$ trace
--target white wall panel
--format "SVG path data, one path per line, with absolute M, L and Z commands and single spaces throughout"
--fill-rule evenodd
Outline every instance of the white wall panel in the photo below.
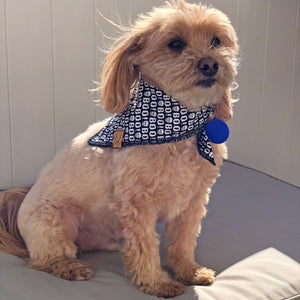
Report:
M 95 26 L 94 13 L 94 1 L 89 1 L 83 0 L 77 1 L 75 6 L 73 0 L 65 0 L 63 1 L 53 1 L 52 8 L 53 42 L 54 72 L 54 90 L 55 112 L 55 126 L 56 148 L 58 150 L 79 133 L 85 130 L 87 126 L 95 121 L 95 106 L 91 99 L 93 99 L 89 89 L 94 88 L 92 83 L 95 78 L 95 53 L 94 30 Z
M 231 130 L 229 142 L 229 158 L 239 163 L 248 165 L 256 169 L 260 169 L 260 153 L 257 148 L 260 142 L 261 122 L 261 106 L 263 94 L 264 71 L 265 51 L 268 10 L 268 0 L 242 0 L 238 10 L 239 20 L 238 25 L 239 41 L 241 49 L 241 63 L 238 76 L 237 76 L 239 100 L 234 106 L 234 115 L 231 124 Z M 251 18 L 249 18 L 249 11 L 251 11 Z
M 144 0 L 134 0 L 133 3 L 133 9 L 132 14 L 134 18 L 133 21 L 137 18 L 139 14 L 144 14 L 151 10 L 153 6 L 161 6 L 163 2 L 164 1 L 158 0 L 154 0 L 150 1 Z
M 289 116 L 289 107 L 292 100 L 292 92 L 291 94 L 292 82 L 293 58 L 295 45 L 297 6 L 297 0 L 289 0 L 284 6 L 281 0 L 273 0 L 269 2 L 269 18 L 265 64 L 264 92 L 262 101 L 261 114 L 262 126 L 259 135 L 261 139 L 256 151 L 261 151 L 260 169 L 275 176 L 287 180 L 289 171 L 288 166 L 289 132 L 291 124 L 291 116 Z
M 102 119 L 108 115 L 100 108 L 95 109 L 91 100 L 97 98 L 96 94 L 90 95 L 88 89 L 93 87 L 92 80 L 99 80 L 104 55 L 98 48 L 107 49 L 121 32 L 96 12 L 98 8 L 104 16 L 118 24 L 123 23 L 126 27 L 130 19 L 134 21 L 137 14 L 149 11 L 153 5 L 162 5 L 164 0 L 44 0 L 34 1 L 0 0 L 0 174 L 0 189 L 33 182 L 41 168 L 51 159 L 59 148 L 96 119 Z M 299 13 L 300 0 L 205 0 L 201 2 L 213 5 L 228 14 L 238 32 L 241 48 L 241 65 L 237 80 L 240 86 L 238 90 L 240 100 L 234 107 L 235 116 L 230 123 L 231 133 L 229 144 L 230 160 L 255 168 L 296 185 L 300 186 L 300 98 L 300 44 Z M 103 37 L 102 33 L 110 38 Z
M 25 1 L 9 0 L 6 4 L 7 36 L 8 65 L 9 83 L 9 92 L 11 107 L 11 130 L 14 182 L 15 185 L 19 185 L 33 183 L 38 173 L 45 163 L 52 158 L 55 152 L 54 141 L 53 84 L 52 55 L 51 18 L 51 13 L 50 0 L 29 0 Z
M 297 186 L 300 186 L 300 0 L 297 0 L 297 30 L 295 36 L 295 50 L 293 60 L 293 71 L 292 94 L 291 103 L 289 113 L 290 123 L 289 146 L 289 166 L 288 164 L 289 171 L 288 178 L 284 179 Z
M 5 4 L 4 0 L 0 0 L 0 189 L 11 187 L 13 184 L 12 171 L 11 148 L 10 125 L 10 116 L 8 88 L 7 66 L 6 39 L 5 9 Z

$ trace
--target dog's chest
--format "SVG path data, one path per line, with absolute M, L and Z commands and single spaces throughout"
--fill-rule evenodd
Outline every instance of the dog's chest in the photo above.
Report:
M 128 147 L 119 151 L 114 160 L 116 165 L 114 176 L 115 187 L 114 190 L 119 196 L 121 201 L 129 201 L 135 206 L 147 210 L 154 207 L 162 221 L 167 221 L 174 218 L 188 207 L 191 201 L 199 199 L 207 193 L 208 186 L 210 181 L 212 185 L 217 174 L 216 170 L 210 175 L 212 169 L 216 169 L 216 167 L 199 155 L 195 136 L 183 141 L 159 145 Z
M 159 208 L 161 221 L 167 221 L 173 219 L 188 207 L 192 201 L 196 200 L 201 198 L 201 194 L 206 193 L 207 191 L 203 184 L 203 173 L 206 166 L 210 168 L 209 163 L 199 155 L 194 138 L 170 145 L 171 151 L 169 149 L 169 157 L 165 156 L 165 165 L 160 176 L 157 177 L 155 184 L 156 188 L 154 195 L 155 202 Z
M 214 149 L 214 155 L 218 166 L 214 166 L 200 155 L 197 149 L 196 135 L 183 141 L 158 145 L 127 147 L 117 150 L 112 149 L 108 151 L 113 154 L 113 161 L 111 182 L 113 182 L 113 197 L 117 202 L 113 201 L 117 207 L 124 208 L 125 203 L 128 203 L 129 207 L 134 207 L 145 211 L 154 210 L 160 220 L 164 222 L 169 222 L 191 205 L 192 201 L 205 206 L 207 199 L 206 195 L 218 176 L 219 166 L 223 153 L 218 147 Z

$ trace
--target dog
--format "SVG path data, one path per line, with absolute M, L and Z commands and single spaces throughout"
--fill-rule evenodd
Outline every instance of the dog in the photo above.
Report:
M 139 17 L 135 24 L 115 43 L 106 58 L 99 88 L 102 93 L 101 105 L 108 112 L 114 114 L 112 118 L 92 125 L 63 148 L 41 172 L 33 186 L 7 192 L 3 197 L 1 211 L 0 250 L 29 258 L 28 266 L 68 280 L 84 280 L 93 277 L 92 266 L 76 257 L 79 252 L 97 249 L 121 249 L 126 273 L 139 288 L 145 293 L 162 297 L 172 297 L 183 293 L 185 285 L 211 285 L 214 280 L 214 271 L 195 263 L 194 254 L 196 240 L 201 228 L 200 223 L 206 212 L 210 190 L 219 175 L 219 169 L 227 153 L 225 143 L 215 144 L 207 140 L 202 122 L 206 123 L 212 115 L 226 122 L 232 117 L 232 99 L 231 92 L 237 70 L 239 49 L 236 34 L 227 16 L 217 9 L 200 4 L 191 4 L 179 0 L 166 3 Z M 160 266 L 159 241 L 155 226 L 158 221 L 166 224 L 166 242 L 165 249 L 166 267 L 170 274 Z M 182 136 L 177 132 L 186 131 L 186 135 Z

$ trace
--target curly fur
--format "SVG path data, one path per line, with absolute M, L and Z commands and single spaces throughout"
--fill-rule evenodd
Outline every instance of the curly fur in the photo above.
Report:
M 212 165 L 198 154 L 195 137 L 179 142 L 159 145 L 128 147 L 117 149 L 91 147 L 86 142 L 106 124 L 107 120 L 92 125 L 63 148 L 41 172 L 36 182 L 23 201 L 18 214 L 18 226 L 30 255 L 29 266 L 66 279 L 81 280 L 90 278 L 93 273 L 91 266 L 77 259 L 77 252 L 98 249 L 120 249 L 119 239 L 124 236 L 125 242 L 121 249 L 123 255 L 126 272 L 140 289 L 146 293 L 166 297 L 174 296 L 183 292 L 183 284 L 212 284 L 215 272 L 197 264 L 194 259 L 194 251 L 197 237 L 200 232 L 200 221 L 205 215 L 209 192 L 219 174 L 219 169 L 227 152 L 224 144 L 212 144 L 216 165 Z M 155 9 L 148 14 L 140 17 L 135 24 L 113 47 L 106 59 L 102 75 L 101 100 L 103 108 L 112 113 L 122 112 L 128 104 L 131 91 L 140 73 L 145 80 L 163 90 L 191 110 L 214 103 L 217 116 L 227 122 L 232 116 L 230 87 L 236 74 L 238 45 L 235 32 L 228 18 L 220 11 L 203 5 L 188 4 L 180 0 Z M 220 66 L 213 87 L 206 88 L 196 84 L 205 77 L 196 66 L 203 57 L 214 57 Z M 160 267 L 159 242 L 155 228 L 157 222 L 166 222 L 166 265 L 172 272 L 175 281 Z M 181 52 L 173 52 L 168 45 L 173 38 L 183 39 L 187 44 Z M 210 42 L 215 35 L 220 39 L 222 45 L 210 48 Z

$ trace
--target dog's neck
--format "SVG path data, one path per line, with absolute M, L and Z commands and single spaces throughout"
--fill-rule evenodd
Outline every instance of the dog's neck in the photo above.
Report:
M 155 81 L 151 78 L 145 75 L 140 75 L 139 81 L 143 80 L 145 82 L 159 90 L 163 91 L 171 97 L 175 99 L 182 105 L 186 106 L 188 110 L 193 110 L 197 111 L 208 106 L 214 105 L 220 102 L 224 93 L 224 88 L 220 85 L 216 85 L 208 89 L 206 88 L 201 88 L 198 86 L 190 87 L 189 89 L 181 90 L 170 91 L 166 88 L 163 87 L 160 83 Z
M 145 75 L 140 74 L 139 79 L 139 85 L 141 81 L 145 82 L 154 87 L 158 89 L 159 90 L 164 90 L 162 86 L 160 84 L 149 77 Z

